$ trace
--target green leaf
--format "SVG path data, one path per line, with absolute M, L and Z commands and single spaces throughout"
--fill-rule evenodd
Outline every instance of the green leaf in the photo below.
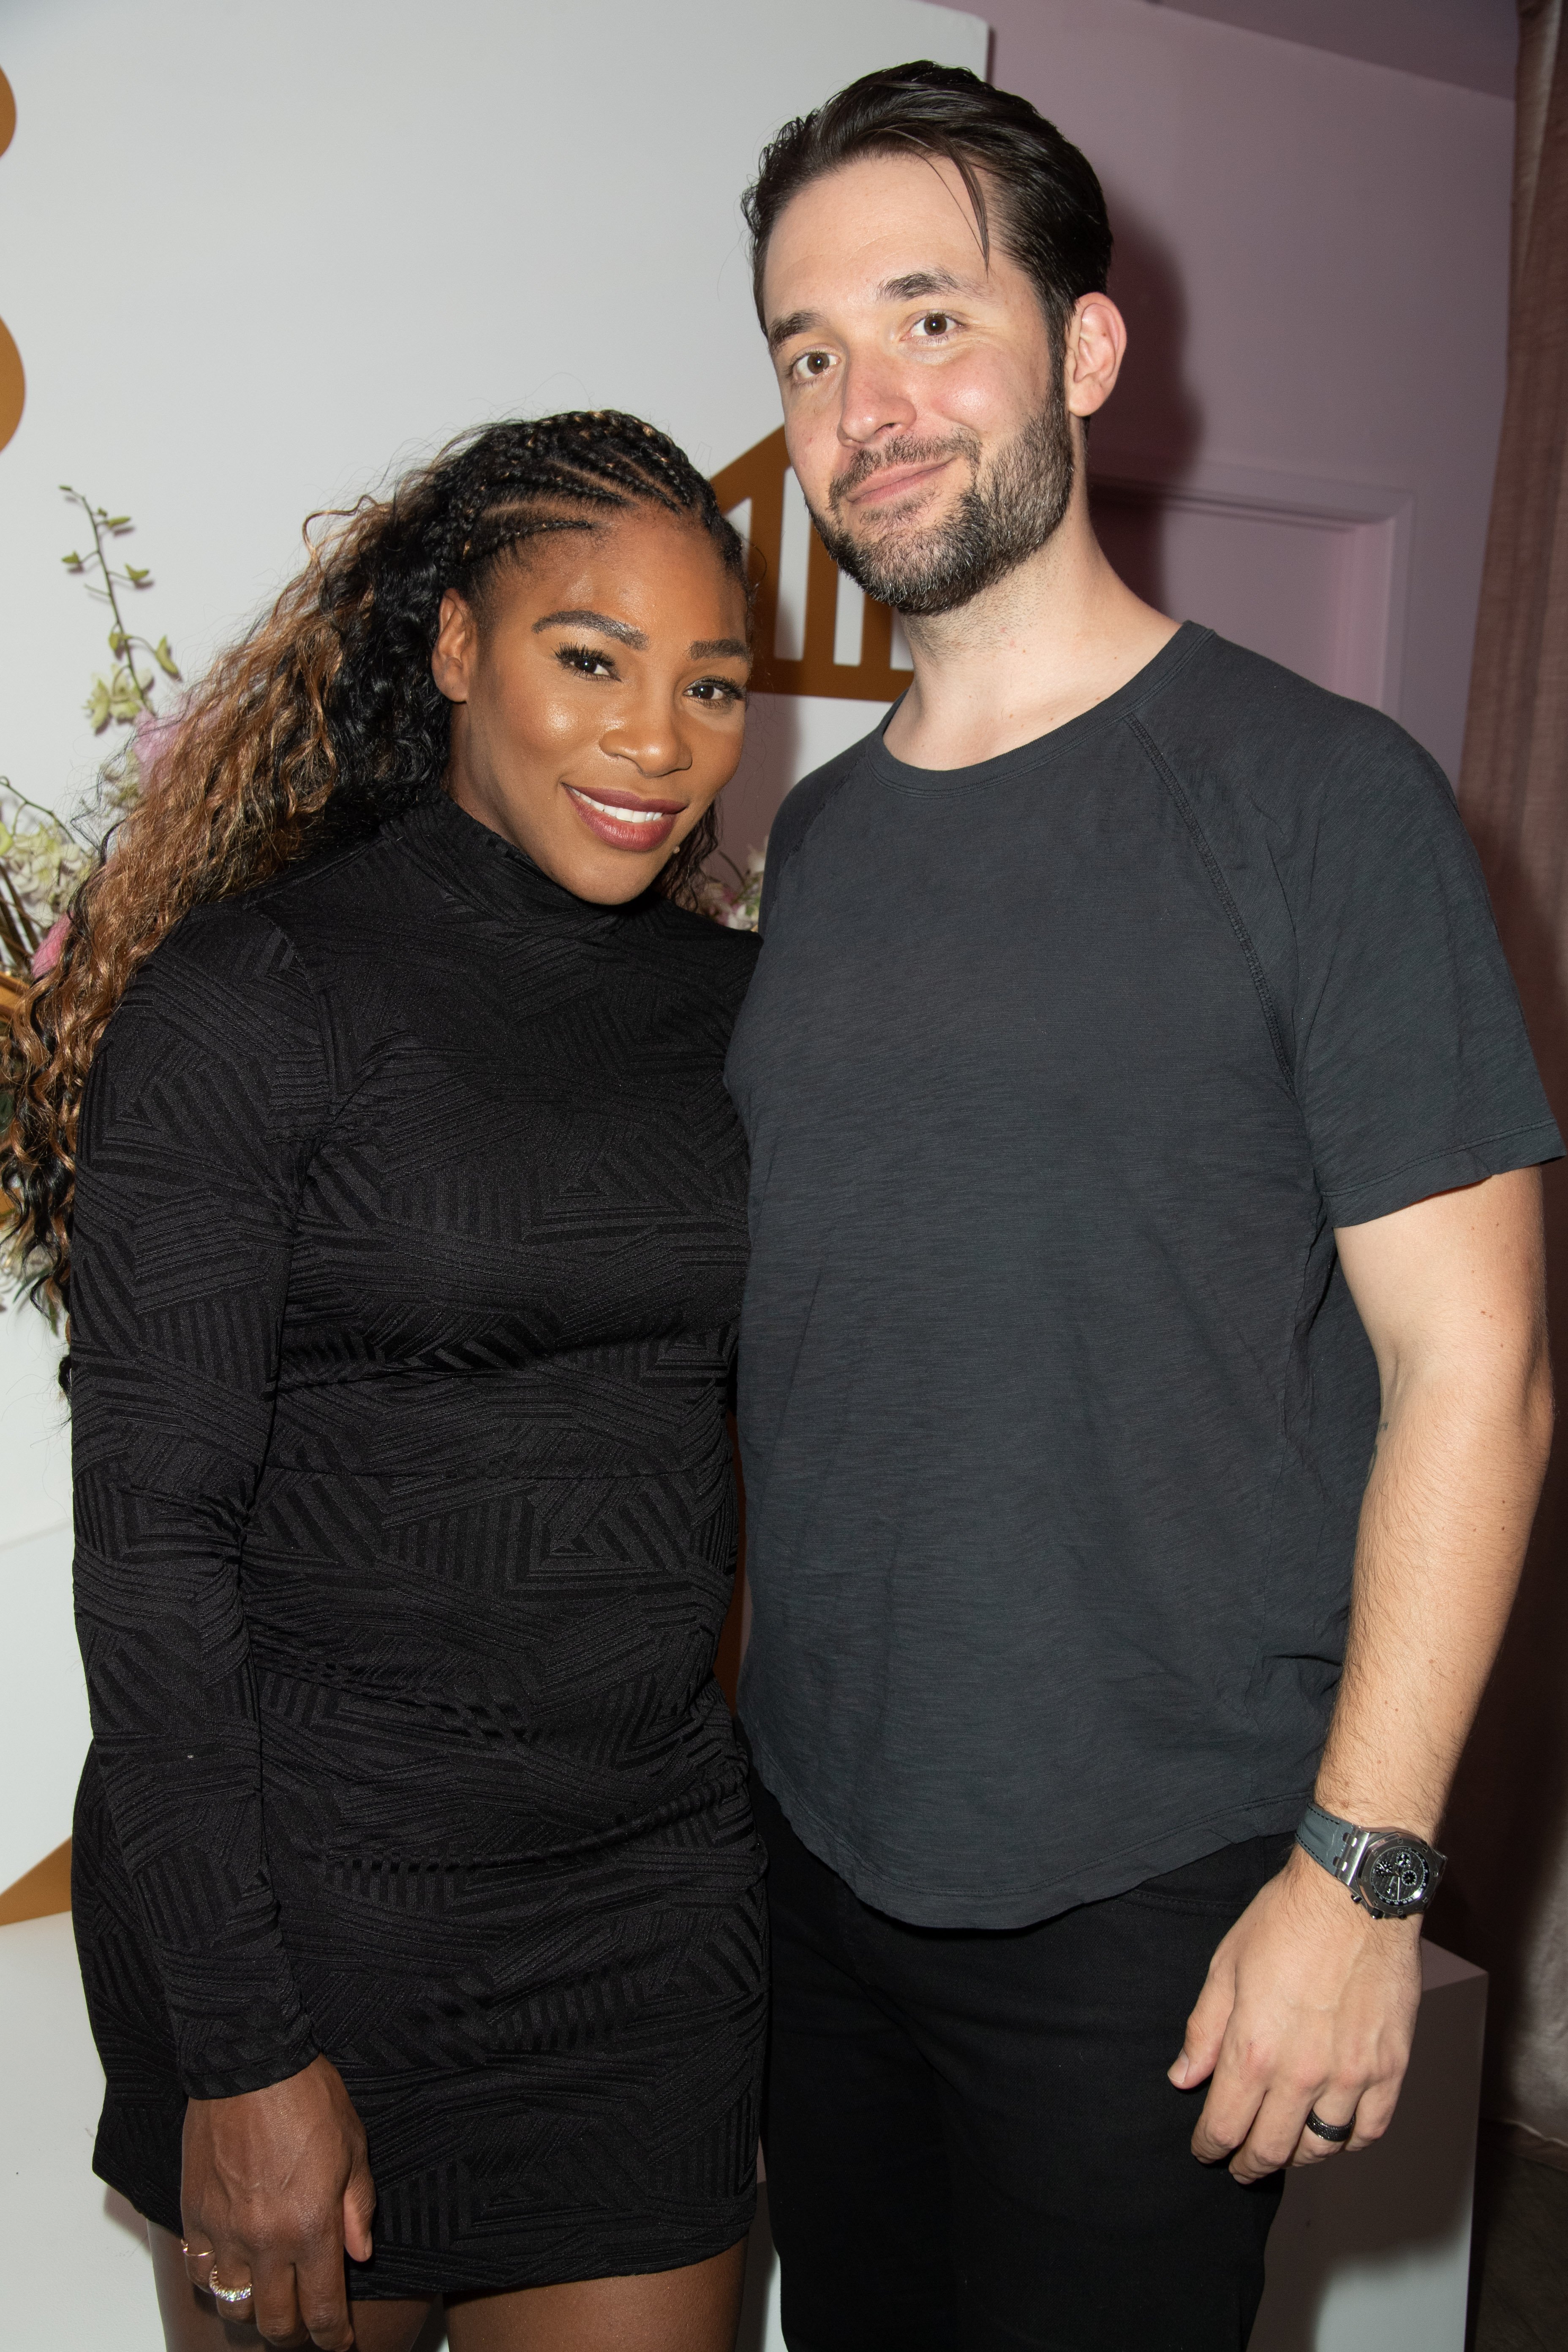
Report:
M 95 732 L 100 732 L 108 725 L 111 713 L 111 694 L 110 685 L 100 677 L 95 677 L 89 696 L 83 707 Z
M 83 569 L 83 558 L 75 551 L 61 559 L 63 564 L 68 568 L 79 570 Z
M 132 519 L 127 514 L 114 517 L 104 517 L 106 529 L 117 531 L 131 527 Z
M 127 651 L 127 640 L 123 633 L 117 629 L 112 629 L 109 634 L 107 642 L 111 654 L 121 658 Z
M 178 679 L 181 675 L 165 635 L 153 648 L 153 657 L 166 676 Z
M 126 569 L 127 576 L 133 584 L 140 587 L 150 579 L 150 569 L 127 564 Z

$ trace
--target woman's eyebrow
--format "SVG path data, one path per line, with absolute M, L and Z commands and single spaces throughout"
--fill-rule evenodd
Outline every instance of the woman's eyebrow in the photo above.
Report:
M 743 642 L 731 638 L 702 641 L 694 641 L 689 647 L 689 659 L 700 660 L 726 656 L 748 658 L 748 650 Z
M 537 634 L 553 625 L 592 626 L 637 650 L 646 650 L 649 642 L 645 634 L 632 625 L 591 610 L 573 608 L 557 611 L 542 617 L 533 625 L 533 633 Z

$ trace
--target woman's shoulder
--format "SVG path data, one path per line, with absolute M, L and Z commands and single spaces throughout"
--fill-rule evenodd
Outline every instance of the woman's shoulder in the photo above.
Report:
M 386 894 L 375 885 L 377 837 L 309 856 L 247 889 L 190 908 L 137 970 L 112 1019 L 109 1034 L 124 1049 L 133 1034 L 150 1028 L 192 1032 L 221 1029 L 268 1061 L 297 1055 L 308 1037 L 320 1034 L 323 998 L 331 993 L 331 948 L 348 928 L 371 926 L 386 937 L 377 903 Z
M 395 906 L 397 860 L 388 857 L 378 835 L 313 854 L 242 892 L 191 908 L 149 961 L 168 971 L 199 970 L 216 978 L 291 974 L 298 987 L 319 992 L 327 984 L 334 951 L 353 939 L 372 940 L 384 949 Z

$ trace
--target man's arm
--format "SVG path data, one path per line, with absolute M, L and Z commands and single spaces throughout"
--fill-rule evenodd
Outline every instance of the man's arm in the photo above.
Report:
M 1546 1333 L 1540 1174 L 1531 1169 L 1498 1176 L 1337 1234 L 1342 1265 L 1376 1357 L 1382 1396 L 1377 1439 L 1360 1521 L 1344 1671 L 1316 1786 L 1319 1804 L 1363 1826 L 1403 1828 L 1432 1842 L 1513 1598 L 1551 1444 L 1552 1408 Z M 1355 2119 L 1353 2149 L 1386 2130 L 1403 2082 L 1420 1993 L 1419 1920 L 1375 1920 L 1299 1847 L 1218 1947 L 1170 2079 L 1182 2089 L 1213 2079 L 1192 2143 L 1201 2159 L 1225 2158 L 1241 2180 L 1336 2152 L 1303 2126 L 1310 2109 L 1334 2126 Z

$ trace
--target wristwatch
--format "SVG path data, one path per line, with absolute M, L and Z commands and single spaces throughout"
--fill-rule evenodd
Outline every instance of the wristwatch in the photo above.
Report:
M 1375 1918 L 1402 1918 L 1426 1911 L 1432 1903 L 1447 1858 L 1415 1834 L 1399 1830 L 1361 1828 L 1312 1804 L 1296 1832 L 1297 1842 Z

